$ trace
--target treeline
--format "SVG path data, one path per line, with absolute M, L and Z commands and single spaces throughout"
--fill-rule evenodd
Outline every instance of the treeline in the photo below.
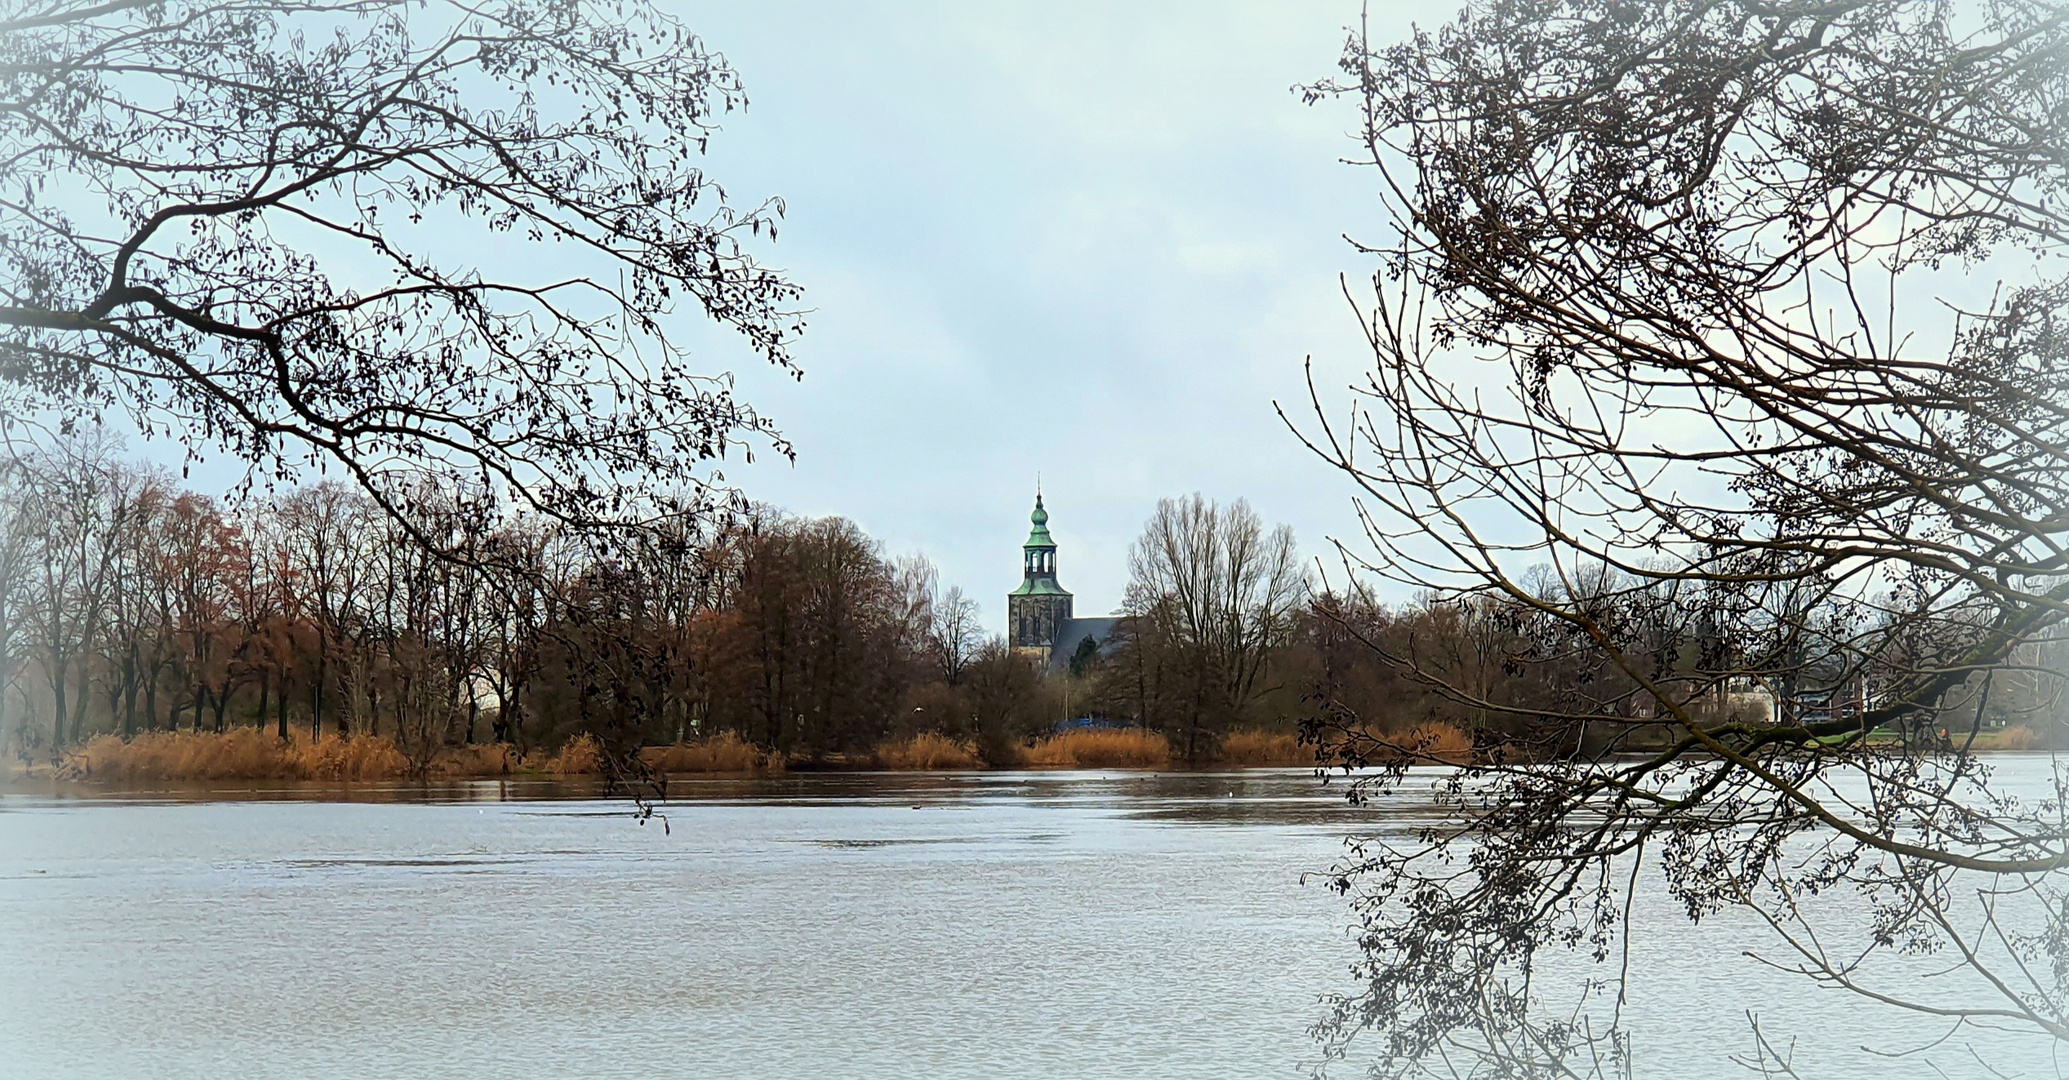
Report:
M 1117 649 L 1074 672 L 1051 670 L 981 632 L 978 605 L 917 556 L 893 558 L 852 522 L 756 508 L 701 531 L 649 534 L 603 552 L 545 521 L 446 493 L 411 491 L 413 534 L 361 487 L 328 482 L 228 503 L 185 488 L 163 470 L 124 462 L 106 442 L 69 441 L 0 469 L 0 738 L 20 758 L 50 757 L 95 735 L 262 727 L 276 734 L 384 736 L 419 766 L 447 747 L 480 742 L 549 750 L 585 733 L 616 747 L 695 741 L 729 733 L 795 761 L 850 755 L 925 732 L 945 735 L 1002 764 L 1067 716 L 1091 715 L 1165 732 L 1194 760 L 1236 726 L 1289 726 L 1301 694 L 1287 691 L 1277 667 L 1299 633 L 1305 585 L 1283 531 L 1267 565 L 1254 557 L 1261 531 L 1247 507 L 1219 509 L 1191 499 L 1192 524 L 1233 528 L 1168 538 L 1165 558 L 1139 557 L 1127 631 Z M 1180 592 L 1221 596 L 1246 607 L 1234 617 L 1172 600 Z
M 1546 754 L 1591 738 L 1572 702 L 1642 702 L 1633 680 L 1565 639 L 1559 623 L 1484 596 L 1424 599 L 1391 609 L 1368 597 L 1316 590 L 1287 528 L 1269 529 L 1246 504 L 1217 505 L 1196 496 L 1159 503 L 1133 550 L 1120 630 L 1101 652 L 1051 667 L 981 633 L 978 605 L 918 556 L 893 558 L 852 522 L 756 508 L 701 531 L 648 535 L 604 553 L 543 521 L 437 493 L 414 492 L 414 521 L 444 522 L 439 536 L 412 535 L 360 488 L 328 482 L 230 504 L 183 488 L 163 471 L 120 462 L 105 445 L 72 441 L 0 472 L 0 740 L 19 758 L 47 757 L 96 735 L 259 726 L 278 734 L 385 736 L 419 768 L 445 748 L 480 742 L 549 751 L 584 733 L 616 748 L 697 741 L 729 733 L 790 760 L 829 760 L 929 732 L 953 738 L 993 764 L 1011 763 L 1060 720 L 1088 716 L 1162 733 L 1183 761 L 1212 761 L 1228 735 L 1251 728 L 1290 733 L 1301 721 L 1374 732 L 1451 730 L 1478 745 Z M 2026 689 L 1997 688 L 1997 721 L 2056 711 L 2058 689 L 2037 679 Z M 1720 684 L 1703 703 L 1711 715 L 1756 718 L 1764 706 Z M 1704 643 L 1663 641 L 1660 650 L 1697 658 Z
M 934 570 L 921 558 L 892 559 L 848 520 L 805 520 L 759 508 L 708 532 L 648 535 L 604 553 L 537 517 L 492 513 L 474 500 L 412 491 L 412 523 L 433 522 L 437 536 L 412 535 L 359 487 L 327 482 L 230 505 L 181 487 L 162 471 L 120 462 L 101 444 L 70 443 L 10 465 L 0 484 L 0 733 L 23 755 L 74 745 L 95 734 L 260 726 L 321 734 L 386 736 L 416 762 L 449 745 L 493 741 L 525 748 L 557 745 L 580 732 L 623 743 L 662 743 L 729 733 L 804 758 L 855 749 L 923 723 L 960 733 L 973 711 L 1030 722 L 1031 677 L 978 633 L 976 607 L 956 590 L 938 592 Z M 956 704 L 925 712 L 925 687 L 966 688 Z M 1000 708 L 988 696 L 994 687 L 1013 697 Z

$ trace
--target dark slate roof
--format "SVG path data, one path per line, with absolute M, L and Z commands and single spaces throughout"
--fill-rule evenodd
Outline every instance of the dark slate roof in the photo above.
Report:
M 1053 668 L 1066 668 L 1082 640 L 1089 635 L 1099 643 L 1099 655 L 1108 655 L 1116 645 L 1112 638 L 1120 620 L 1119 616 L 1066 619 L 1059 627 L 1051 649 L 1050 664 Z

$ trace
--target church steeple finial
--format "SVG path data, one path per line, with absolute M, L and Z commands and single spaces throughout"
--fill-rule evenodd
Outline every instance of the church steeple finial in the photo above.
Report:
M 1035 506 L 1029 518 L 1033 527 L 1026 545 L 1029 549 L 1038 548 L 1054 548 L 1054 543 L 1046 528 L 1049 517 L 1043 503 L 1042 496 L 1038 490 Z

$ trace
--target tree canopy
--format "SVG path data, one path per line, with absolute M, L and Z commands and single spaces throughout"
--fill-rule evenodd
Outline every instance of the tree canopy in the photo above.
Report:
M 702 506 L 723 489 L 713 461 L 757 444 L 788 450 L 768 422 L 733 394 L 730 378 L 691 366 L 679 308 L 733 330 L 766 361 L 790 370 L 799 290 L 748 250 L 755 237 L 774 237 L 781 201 L 736 205 L 699 162 L 719 119 L 746 103 L 738 75 L 686 28 L 648 3 L 512 0 L 476 5 L 433 0 L 8 0 L 0 5 L 0 411 L 10 433 L 125 416 L 141 430 L 244 461 L 264 481 L 315 470 L 341 472 L 428 543 L 410 496 L 428 478 L 587 528 L 611 529 Z
M 1547 1008 L 1526 975 L 1549 949 L 1615 959 L 1635 873 L 1655 874 L 1694 918 L 1731 906 L 1764 919 L 1785 966 L 1921 1014 L 2069 1037 L 2062 789 L 2009 798 L 1969 749 L 1997 694 L 2032 674 L 2069 614 L 2069 277 L 2061 263 L 2069 213 L 2069 10 L 2039 2 L 1490 0 L 1391 46 L 1353 36 L 1338 78 L 1309 89 L 1362 107 L 1361 149 L 1388 216 L 1360 245 L 1378 264 L 1364 308 L 1374 364 L 1350 424 L 1319 394 L 1305 437 L 1360 490 L 1370 544 L 1350 553 L 1358 569 L 1469 600 L 1502 630 L 1504 676 L 1548 682 L 1527 710 L 1410 650 L 1389 657 L 1462 705 L 1525 721 L 1438 796 L 1453 824 L 1418 843 L 1370 846 L 1339 875 L 1366 915 L 1367 994 L 1344 1001 L 1326 1030 L 1341 1053 L 1359 1031 L 1381 1031 L 1381 1072 L 1408 1075 L 1452 1051 L 1493 1070 L 1565 1069 L 1619 1037 Z M 1967 968 L 1957 1004 L 1877 977 L 1874 955 L 1938 949 Z M 1315 725 L 1353 763 L 1371 747 L 1352 716 L 1324 709 Z M 1835 907 L 1812 897 L 1852 891 L 1869 901 L 1843 922 L 1860 957 L 1829 952 Z

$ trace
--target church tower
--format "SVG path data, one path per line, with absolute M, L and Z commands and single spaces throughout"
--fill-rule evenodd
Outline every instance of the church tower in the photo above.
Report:
M 1014 651 L 1032 654 L 1045 663 L 1063 625 L 1072 619 L 1072 594 L 1062 589 L 1056 579 L 1056 545 L 1046 528 L 1048 517 L 1039 491 L 1031 518 L 1033 527 L 1023 550 L 1023 583 L 1008 595 L 1009 644 Z

